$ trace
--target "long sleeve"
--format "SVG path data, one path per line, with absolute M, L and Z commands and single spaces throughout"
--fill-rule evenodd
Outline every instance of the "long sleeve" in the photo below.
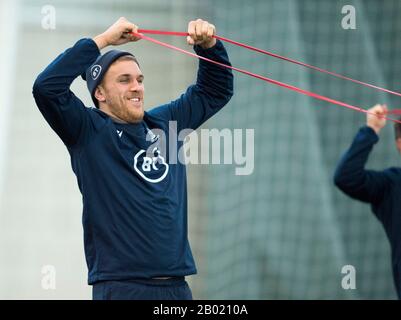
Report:
M 389 176 L 383 171 L 380 172 L 371 170 L 366 170 L 365 167 L 369 155 L 375 143 L 377 143 L 379 139 L 376 133 L 370 127 L 364 126 L 359 131 L 350 147 L 343 156 L 336 169 L 334 177 L 334 182 L 337 187 L 345 193 L 353 198 L 373 204 L 377 204 L 381 201 L 388 190 L 391 182 Z
M 231 70 L 200 59 L 196 83 L 192 85 L 176 100 L 170 103 L 154 109 L 149 112 L 154 115 L 177 121 L 177 126 L 178 130 L 189 128 L 195 130 L 217 112 L 226 105 L 233 95 L 233 75 Z M 212 48 L 207 49 L 203 49 L 199 46 L 194 46 L 194 49 L 197 54 L 224 64 L 231 65 L 229 61 L 228 55 L 221 41 L 219 39 Z
M 44 71 L 39 74 L 33 86 L 33 95 L 40 111 L 48 123 L 69 148 L 80 142 L 88 138 L 89 130 L 85 130 L 91 126 L 89 114 L 88 113 L 82 101 L 76 97 L 70 89 L 71 83 L 90 66 L 100 53 L 96 43 L 91 39 L 80 39 L 73 47 L 68 49 L 57 57 Z

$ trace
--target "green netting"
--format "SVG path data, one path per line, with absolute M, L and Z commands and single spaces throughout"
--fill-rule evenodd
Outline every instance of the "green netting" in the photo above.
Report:
M 237 73 L 235 83 L 235 96 L 225 110 L 209 121 L 208 126 L 216 128 L 253 128 L 255 132 L 255 170 L 251 176 L 234 176 L 234 166 L 216 165 L 207 168 L 209 174 L 203 191 L 207 204 L 205 212 L 197 212 L 199 224 L 193 227 L 195 254 L 198 259 L 199 275 L 192 279 L 195 298 L 223 299 L 391 299 L 396 297 L 391 272 L 389 245 L 383 229 L 371 212 L 370 206 L 352 200 L 338 191 L 334 186 L 332 177 L 337 162 L 366 118 L 364 114 L 312 99 Z M 399 91 L 401 68 L 399 60 L 401 22 L 397 17 L 401 12 L 401 3 L 396 0 L 377 1 L 373 0 L 354 1 L 280 0 L 246 2 L 225 0 L 221 1 L 210 1 L 210 20 L 216 22 L 219 34 L 358 79 Z M 380 102 L 396 108 L 401 100 L 366 88 L 240 48 L 227 45 L 232 63 L 236 66 L 346 102 L 366 108 Z M 392 125 L 388 124 L 381 134 L 381 141 L 375 148 L 368 164 L 371 168 L 379 169 L 398 164 L 399 159 L 394 146 Z M 357 30 L 343 30 L 341 7 L 346 4 L 356 7 Z M 343 290 L 341 268 L 345 265 L 353 265 L 356 270 L 356 290 Z

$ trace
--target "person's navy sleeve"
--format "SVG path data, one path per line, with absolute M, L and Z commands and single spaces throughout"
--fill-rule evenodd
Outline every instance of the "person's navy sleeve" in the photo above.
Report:
M 33 86 L 33 95 L 40 111 L 53 130 L 58 134 L 67 147 L 71 147 L 89 138 L 91 122 L 87 109 L 84 105 L 81 100 L 76 97 L 70 89 L 71 83 L 90 66 L 100 53 L 96 43 L 91 39 L 80 39 L 73 47 L 68 49 L 57 57 L 44 71 L 39 74 Z
M 388 191 L 391 181 L 387 173 L 382 171 L 366 170 L 365 167 L 369 155 L 374 145 L 378 142 L 379 138 L 373 129 L 367 126 L 363 126 L 359 131 L 350 147 L 343 156 L 338 165 L 335 172 L 334 179 L 335 184 L 338 188 L 351 197 L 361 201 L 376 204 L 380 203 L 383 198 Z
M 177 130 L 188 129 L 196 129 L 226 105 L 233 95 L 233 75 L 231 69 L 225 68 L 201 59 L 199 59 L 199 65 L 196 83 L 192 85 L 176 100 L 170 103 L 154 109 L 148 113 L 170 120 L 177 121 Z M 231 66 L 226 50 L 221 41 L 217 40 L 216 45 L 208 49 L 204 49 L 199 46 L 194 46 L 195 52 L 199 55 L 219 62 Z

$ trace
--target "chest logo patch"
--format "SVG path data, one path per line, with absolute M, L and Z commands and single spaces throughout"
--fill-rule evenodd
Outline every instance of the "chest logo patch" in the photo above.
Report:
M 167 175 L 169 170 L 169 166 L 161 155 L 159 150 L 157 147 L 153 149 L 153 156 L 148 156 L 145 150 L 141 150 L 135 155 L 134 160 L 134 168 L 137 173 L 145 180 L 151 183 L 157 183 L 163 180 Z

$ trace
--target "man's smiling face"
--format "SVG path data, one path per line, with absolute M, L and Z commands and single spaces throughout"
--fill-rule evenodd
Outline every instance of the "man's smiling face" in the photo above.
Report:
M 131 123 L 137 123 L 143 120 L 144 112 L 144 85 L 143 83 L 144 77 L 138 65 L 131 56 L 123 56 L 115 61 L 108 69 L 101 83 L 96 90 L 95 95 L 99 102 L 99 108 L 104 112 L 124 122 Z

